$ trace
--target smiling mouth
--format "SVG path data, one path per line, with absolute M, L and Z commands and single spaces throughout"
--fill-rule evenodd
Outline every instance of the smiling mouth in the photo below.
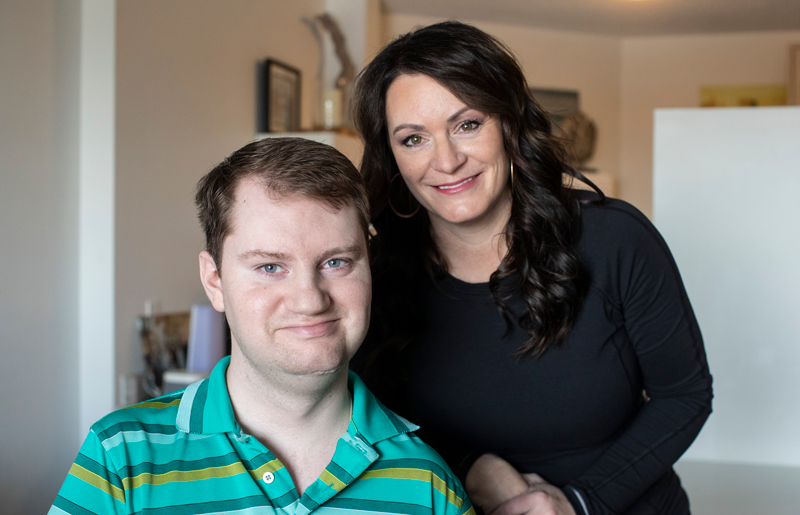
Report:
M 338 320 L 328 320 L 310 324 L 301 324 L 283 327 L 282 329 L 295 334 L 308 337 L 321 336 L 328 333 Z
M 448 184 L 449 185 L 433 186 L 437 189 L 442 190 L 449 190 L 457 188 L 466 184 L 474 180 L 480 174 L 473 176 L 456 183 Z

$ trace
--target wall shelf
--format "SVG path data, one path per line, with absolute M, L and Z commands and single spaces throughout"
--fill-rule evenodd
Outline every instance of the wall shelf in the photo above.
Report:
M 354 134 L 346 132 L 332 131 L 303 131 L 301 132 L 273 133 L 259 133 L 255 135 L 254 141 L 266 138 L 287 137 L 300 137 L 330 145 L 334 147 L 351 160 L 358 169 L 363 152 L 363 145 L 358 137 Z

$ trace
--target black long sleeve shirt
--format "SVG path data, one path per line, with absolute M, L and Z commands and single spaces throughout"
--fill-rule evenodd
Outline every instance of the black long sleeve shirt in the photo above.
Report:
M 388 389 L 373 379 L 371 386 L 389 407 L 423 427 L 419 435 L 439 451 L 455 470 L 465 471 L 484 452 L 496 453 L 524 473 L 536 473 L 565 491 L 577 514 L 688 514 L 688 501 L 671 467 L 695 438 L 711 411 L 711 380 L 701 335 L 676 265 L 664 241 L 646 217 L 627 203 L 611 199 L 602 204 L 582 204 L 582 233 L 575 249 L 591 281 L 574 329 L 564 343 L 539 357 L 514 358 L 514 352 L 529 336 L 516 323 L 510 332 L 490 295 L 488 284 L 469 284 L 449 276 L 436 284 L 427 277 L 417 285 L 424 319 L 422 336 L 410 344 L 384 373 L 402 378 L 401 387 Z M 525 306 L 519 295 L 508 304 L 515 313 L 522 314 Z

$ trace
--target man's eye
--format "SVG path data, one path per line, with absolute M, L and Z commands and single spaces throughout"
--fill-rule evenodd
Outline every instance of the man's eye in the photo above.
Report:
M 421 136 L 417 135 L 412 135 L 403 140 L 402 144 L 406 146 L 414 146 L 419 145 L 422 141 L 422 140 Z
M 329 268 L 338 268 L 345 265 L 345 261 L 341 259 L 331 259 L 326 262 L 326 267 Z
M 261 267 L 261 269 L 265 272 L 269 274 L 276 274 L 281 272 L 283 268 L 276 264 L 266 264 Z

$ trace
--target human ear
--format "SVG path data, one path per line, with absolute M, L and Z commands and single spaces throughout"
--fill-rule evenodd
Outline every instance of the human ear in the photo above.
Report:
M 199 265 L 201 282 L 207 295 L 214 309 L 220 312 L 225 312 L 224 301 L 221 282 L 221 277 L 212 257 L 207 251 L 202 251 L 199 255 Z

